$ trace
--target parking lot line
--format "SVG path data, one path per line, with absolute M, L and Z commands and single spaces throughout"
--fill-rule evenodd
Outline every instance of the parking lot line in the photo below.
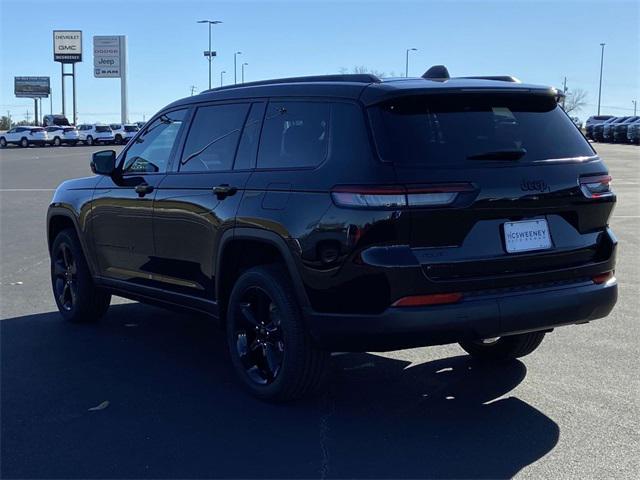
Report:
M 9 192 L 51 192 L 55 191 L 55 189 L 51 189 L 31 188 L 16 188 L 14 189 L 0 189 L 0 193 Z

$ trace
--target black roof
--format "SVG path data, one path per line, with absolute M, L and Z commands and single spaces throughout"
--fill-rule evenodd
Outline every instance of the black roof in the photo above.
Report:
M 328 97 L 358 100 L 368 106 L 397 96 L 456 91 L 470 92 L 475 91 L 528 91 L 555 95 L 557 91 L 551 87 L 519 83 L 515 78 L 508 76 L 473 77 L 462 77 L 446 79 L 406 78 L 381 79 L 371 74 L 354 74 L 352 75 L 331 75 L 275 79 L 222 87 L 204 91 L 198 95 L 186 97 L 171 104 L 172 107 L 205 101 L 212 101 L 276 97 Z

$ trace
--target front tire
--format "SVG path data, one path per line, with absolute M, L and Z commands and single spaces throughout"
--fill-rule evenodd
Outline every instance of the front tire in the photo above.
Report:
M 300 308 L 296 300 L 291 283 L 283 268 L 277 265 L 270 265 L 252 268 L 243 273 L 236 282 L 230 295 L 227 318 L 227 342 L 234 370 L 242 384 L 251 394 L 263 400 L 275 402 L 283 402 L 298 399 L 318 392 L 326 379 L 329 355 L 317 348 L 304 325 Z
M 121 135 L 116 135 L 115 138 L 115 144 L 118 145 L 119 145 L 123 143 L 123 139 Z
M 61 145 L 61 141 L 59 137 L 55 137 L 53 143 L 53 145 L 57 147 Z
M 533 332 L 529 333 L 500 337 L 494 339 L 476 340 L 472 340 L 460 342 L 460 346 L 469 354 L 478 359 L 488 361 L 505 361 L 525 356 L 531 353 L 538 348 L 545 336 L 545 332 Z
M 7 144 L 7 142 L 5 138 L 4 137 L 0 137 L 0 148 L 6 148 Z
M 111 295 L 96 287 L 90 272 L 79 241 L 74 230 L 69 228 L 63 230 L 56 236 L 51 249 L 51 279 L 54 298 L 61 314 L 65 320 L 75 323 L 82 323 L 98 321 L 106 312 L 111 300 Z
M 29 145 L 28 139 L 23 137 L 20 141 L 20 146 L 23 148 L 27 148 Z

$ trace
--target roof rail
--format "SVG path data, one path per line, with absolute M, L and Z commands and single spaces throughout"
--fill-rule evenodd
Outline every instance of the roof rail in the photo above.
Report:
M 522 83 L 519 79 L 513 76 L 507 75 L 497 75 L 493 76 L 473 76 L 457 77 L 455 78 L 470 79 L 479 79 L 499 81 L 518 83 Z
M 340 82 L 363 83 L 369 84 L 372 83 L 381 83 L 381 80 L 376 76 L 372 74 L 333 74 L 329 75 L 321 75 L 283 78 L 257 81 L 224 86 L 202 91 L 202 93 L 217 91 L 243 87 L 290 83 L 325 82 Z
M 451 79 L 447 68 L 443 65 L 434 65 L 427 70 L 422 76 L 424 79 L 436 81 L 443 81 Z M 507 75 L 496 75 L 494 76 L 475 76 L 455 77 L 453 78 L 466 79 L 470 79 L 489 80 L 509 82 L 518 83 L 522 83 L 519 79 L 513 76 Z

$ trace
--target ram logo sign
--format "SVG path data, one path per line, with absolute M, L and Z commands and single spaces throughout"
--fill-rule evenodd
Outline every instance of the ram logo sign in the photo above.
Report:
M 82 61 L 82 31 L 53 31 L 53 38 L 54 60 L 55 61 L 63 63 L 74 63 Z
M 123 54 L 124 56 L 123 36 L 93 36 L 93 43 L 94 65 L 94 76 L 97 78 L 120 78 L 122 75 Z

